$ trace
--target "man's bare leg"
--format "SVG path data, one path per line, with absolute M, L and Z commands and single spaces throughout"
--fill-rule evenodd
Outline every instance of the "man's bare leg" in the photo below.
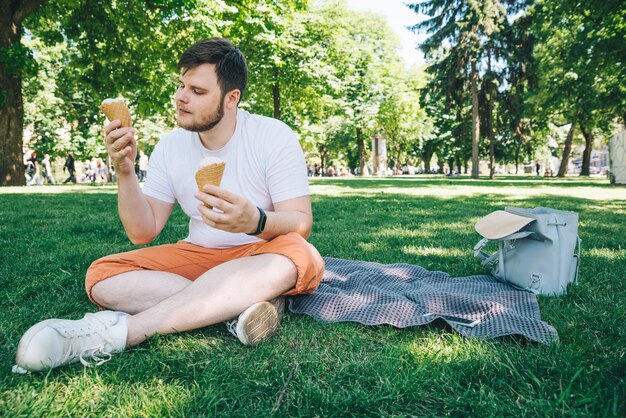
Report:
M 156 333 L 163 334 L 185 331 L 202 327 L 232 319 L 254 303 L 275 298 L 294 286 L 297 276 L 296 266 L 287 258 L 276 254 L 263 254 L 229 261 L 210 270 L 185 287 L 184 282 L 178 281 L 179 290 L 155 305 L 128 318 L 128 346 L 137 345 Z M 92 294 L 97 301 L 107 301 L 107 307 L 132 310 L 141 306 L 132 306 L 132 294 L 139 294 L 144 290 L 127 282 L 125 291 L 120 300 L 113 300 L 113 294 L 104 294 L 107 288 L 102 286 L 96 293 L 96 286 L 107 283 L 108 279 L 94 286 Z M 153 301 L 175 290 L 175 286 L 164 284 L 162 288 L 153 290 L 153 297 L 145 299 L 142 303 Z
M 150 308 L 171 296 L 179 292 L 193 282 L 179 275 L 167 272 L 142 270 L 123 273 L 109 278 L 94 285 L 91 291 L 91 295 L 98 304 L 109 309 L 134 314 L 142 312 Z

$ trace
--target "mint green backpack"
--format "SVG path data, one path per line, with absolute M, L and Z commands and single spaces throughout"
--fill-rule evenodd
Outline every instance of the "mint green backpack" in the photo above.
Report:
M 475 256 L 482 259 L 482 263 L 490 275 L 519 289 L 543 295 L 559 295 L 565 293 L 569 284 L 577 280 L 580 255 L 580 247 L 581 241 L 578 235 L 578 217 L 577 213 L 541 207 L 530 209 L 514 207 L 506 207 L 504 211 L 495 211 L 480 219 L 476 224 L 476 231 L 484 237 L 474 248 Z M 491 241 L 497 242 L 498 251 L 489 255 L 482 250 Z

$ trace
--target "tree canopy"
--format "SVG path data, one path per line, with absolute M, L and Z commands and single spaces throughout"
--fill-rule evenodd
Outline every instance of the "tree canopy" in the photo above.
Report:
M 451 169 L 467 170 L 471 159 L 472 177 L 478 177 L 480 159 L 488 159 L 492 178 L 496 163 L 524 163 L 545 153 L 552 126 L 569 126 L 571 133 L 560 142 L 563 169 L 579 130 L 586 146 L 582 174 L 588 174 L 588 159 L 596 137 L 606 135 L 615 120 L 624 120 L 626 15 L 620 1 L 525 0 L 425 0 L 408 5 L 407 12 L 416 11 L 422 20 L 413 29 L 429 35 L 421 47 L 426 54 L 427 68 L 406 68 L 398 54 L 399 41 L 382 16 L 349 10 L 343 0 L 242 0 L 219 2 L 207 0 L 152 0 L 107 2 L 103 0 L 0 0 L 1 9 L 10 11 L 0 19 L 0 185 L 24 185 L 23 152 L 28 148 L 57 157 L 74 150 L 78 157 L 105 156 L 101 132 L 104 119 L 97 106 L 106 97 L 125 97 L 129 102 L 139 134 L 139 147 L 149 153 L 161 135 L 175 124 L 172 96 L 177 86 L 177 57 L 196 40 L 209 37 L 227 37 L 240 47 L 250 66 L 249 86 L 241 106 L 252 112 L 279 118 L 296 130 L 308 159 L 325 167 L 334 161 L 366 174 L 370 139 L 376 133 L 387 137 L 390 157 L 398 164 L 423 164 L 428 172 L 433 156 Z

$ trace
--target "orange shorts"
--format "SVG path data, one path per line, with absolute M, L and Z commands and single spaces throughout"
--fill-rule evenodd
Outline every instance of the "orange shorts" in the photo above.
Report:
M 283 255 L 289 258 L 296 266 L 298 275 L 295 287 L 284 293 L 284 295 L 310 294 L 318 287 L 322 277 L 325 263 L 317 250 L 297 233 L 289 233 L 270 240 L 226 249 L 213 249 L 195 245 L 183 240 L 172 244 L 144 248 L 123 253 L 115 254 L 96 260 L 89 268 L 86 274 L 86 290 L 90 300 L 95 303 L 91 295 L 91 290 L 96 283 L 125 272 L 143 270 L 164 271 L 174 273 L 193 281 L 208 270 L 224 262 L 244 257 L 270 253 Z

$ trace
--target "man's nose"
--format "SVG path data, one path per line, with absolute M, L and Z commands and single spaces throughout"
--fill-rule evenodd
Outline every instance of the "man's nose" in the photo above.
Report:
M 179 88 L 181 89 L 178 89 L 174 97 L 174 99 L 178 102 L 187 102 L 187 94 L 186 94 L 184 89 L 183 88 Z

